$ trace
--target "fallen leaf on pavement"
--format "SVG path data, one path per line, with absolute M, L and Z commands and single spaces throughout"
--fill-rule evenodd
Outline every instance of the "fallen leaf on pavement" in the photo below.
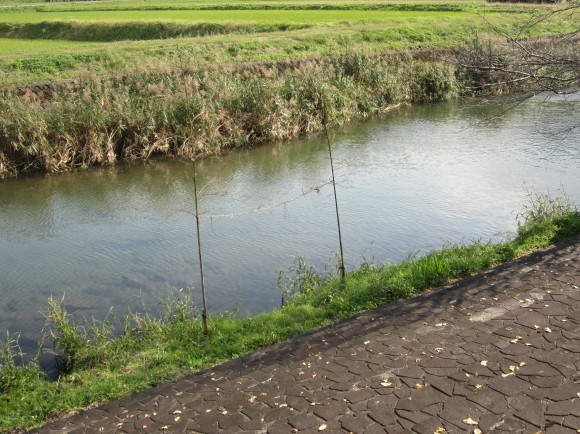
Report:
M 468 418 L 463 420 L 463 424 L 464 423 L 468 425 L 478 425 L 478 422 L 469 417 Z

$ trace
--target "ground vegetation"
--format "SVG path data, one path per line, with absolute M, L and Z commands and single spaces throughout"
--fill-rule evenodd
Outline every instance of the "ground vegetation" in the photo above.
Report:
M 36 358 L 21 354 L 17 336 L 7 336 L 0 344 L 0 430 L 28 429 L 77 409 L 81 409 L 130 394 L 308 332 L 356 314 L 479 272 L 499 263 L 580 235 L 580 214 L 575 206 L 564 198 L 553 198 L 546 194 L 531 192 L 529 201 L 518 214 L 519 226 L 517 233 L 504 242 L 494 243 L 480 241 L 469 244 L 451 244 L 422 256 L 412 256 L 400 263 L 392 264 L 369 262 L 347 274 L 344 280 L 337 276 L 336 270 L 317 271 L 300 257 L 288 271 L 280 273 L 279 287 L 286 301 L 281 309 L 251 317 L 237 317 L 234 313 L 209 316 L 209 335 L 204 334 L 201 316 L 188 290 L 174 291 L 161 302 L 163 312 L 159 315 L 129 313 L 120 319 L 110 316 L 102 321 L 73 322 L 66 309 L 66 299 L 50 299 L 45 314 L 48 324 L 45 334 L 45 343 L 54 342 L 53 351 L 60 360 L 61 373 L 55 379 L 47 379 Z
M 451 48 L 484 36 L 493 44 L 523 20 L 533 20 L 524 33 L 527 39 L 553 32 L 572 34 L 578 25 L 577 16 L 556 14 L 556 5 L 493 5 L 455 1 L 439 2 L 283 2 L 145 2 L 133 0 L 129 2 L 70 2 L 28 5 L 3 2 L 0 26 L 0 180 L 27 173 L 52 173 L 127 160 L 145 160 L 157 155 L 190 158 L 272 140 L 286 140 L 321 130 L 321 118 L 314 95 L 323 94 L 333 127 L 404 104 L 440 101 L 475 91 L 491 94 L 508 91 L 518 80 L 507 83 L 495 68 L 475 68 L 463 59 L 452 63 L 446 55 Z M 27 83 L 50 80 L 49 92 L 39 93 Z M 533 21 L 538 14 L 561 17 L 556 23 L 551 19 Z

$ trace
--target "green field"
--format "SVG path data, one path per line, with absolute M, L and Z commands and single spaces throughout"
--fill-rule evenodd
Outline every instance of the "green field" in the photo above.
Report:
M 352 10 L 183 10 L 131 10 L 97 11 L 69 11 L 45 13 L 41 12 L 8 12 L 1 15 L 2 22 L 29 23 L 58 21 L 168 21 L 191 22 L 233 22 L 256 23 L 279 23 L 284 22 L 317 25 L 340 24 L 344 25 L 369 22 L 390 24 L 394 25 L 406 23 L 413 23 L 420 24 L 436 22 L 442 20 L 451 23 L 459 21 L 472 20 L 478 16 L 476 12 L 456 12 L 422 11 L 416 12 Z
M 51 40 L 35 39 L 31 40 L 27 39 L 14 39 L 0 38 L 0 53 L 5 54 L 25 53 L 34 54 L 41 54 L 46 52 L 46 50 L 59 49 L 65 49 L 68 47 L 74 48 L 94 46 L 95 48 L 95 44 L 79 42 L 77 41 L 55 40 Z
M 126 1 L 40 3 L 33 5 L 0 1 L 0 84 L 18 84 L 95 74 L 129 73 L 138 67 L 159 68 L 185 61 L 196 65 L 334 55 L 360 51 L 375 52 L 421 48 L 440 48 L 452 46 L 490 33 L 489 22 L 506 29 L 551 6 L 488 4 L 483 2 L 439 1 L 376 2 L 368 1 L 358 3 L 338 1 L 234 2 L 226 0 L 193 2 Z M 560 22 L 559 29 L 572 29 L 577 23 Z M 547 29 L 552 24 L 546 23 L 537 32 Z

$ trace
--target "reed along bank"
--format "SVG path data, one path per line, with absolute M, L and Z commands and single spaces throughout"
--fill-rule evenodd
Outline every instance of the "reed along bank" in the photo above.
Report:
M 109 165 L 121 161 L 143 161 L 158 155 L 187 158 L 218 154 L 227 149 L 254 146 L 264 142 L 291 140 L 323 129 L 322 109 L 324 105 L 331 128 L 353 120 L 379 114 L 399 105 L 443 101 L 473 92 L 483 81 L 492 82 L 493 78 L 460 67 L 442 52 L 409 52 L 388 55 L 354 53 L 338 57 L 211 67 L 201 70 L 179 65 L 118 77 L 83 77 L 68 84 L 49 86 L 50 92 L 37 94 L 25 87 L 0 89 L 0 179 L 31 173 L 54 173 L 97 165 Z

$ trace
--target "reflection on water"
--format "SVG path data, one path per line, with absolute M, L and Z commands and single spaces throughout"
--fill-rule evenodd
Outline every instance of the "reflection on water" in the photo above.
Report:
M 446 241 L 498 238 L 497 233 L 516 229 L 514 213 L 526 199 L 522 184 L 557 193 L 562 187 L 575 202 L 580 202 L 580 157 L 578 129 L 570 129 L 577 117 L 578 100 L 553 99 L 538 106 L 530 101 L 497 118 L 490 117 L 498 108 L 475 107 L 464 102 L 402 109 L 381 118 L 347 127 L 333 137 L 338 193 L 347 269 L 371 257 L 392 262 L 442 245 Z M 41 314 L 49 297 L 66 295 L 66 307 L 78 317 L 103 317 L 112 306 L 119 315 L 127 309 L 155 308 L 160 297 L 166 296 L 171 288 L 194 287 L 197 292 L 198 277 L 191 162 L 156 161 L 144 166 L 120 166 L 57 176 L 20 179 L 0 184 L 0 330 L 22 331 L 21 344 L 30 351 L 45 322 Z M 204 248 L 207 289 L 211 311 L 231 310 L 237 302 L 242 313 L 268 310 L 280 304 L 276 281 L 279 268 L 287 269 L 296 254 L 306 255 L 307 261 L 323 268 L 338 248 L 332 189 L 327 186 L 285 206 L 254 215 L 202 220 L 202 243 Z M 200 205 L 205 215 L 242 212 L 282 202 L 330 179 L 327 147 L 320 137 L 295 143 L 275 144 L 198 163 L 199 184 L 206 185 Z

